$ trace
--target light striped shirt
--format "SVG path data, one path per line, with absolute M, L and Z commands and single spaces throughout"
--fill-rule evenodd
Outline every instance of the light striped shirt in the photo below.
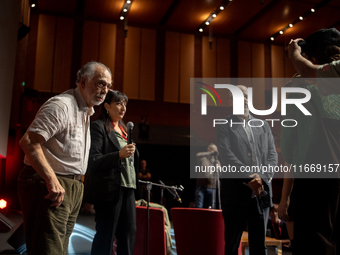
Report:
M 87 167 L 89 154 L 90 144 L 89 118 L 94 112 L 93 108 L 88 107 L 79 90 L 77 88 L 68 90 L 61 94 L 51 98 L 40 108 L 28 131 L 36 133 L 42 136 L 46 140 L 42 145 L 42 149 L 47 161 L 55 173 L 62 175 L 73 174 L 85 174 Z M 30 165 L 25 155 L 24 163 Z

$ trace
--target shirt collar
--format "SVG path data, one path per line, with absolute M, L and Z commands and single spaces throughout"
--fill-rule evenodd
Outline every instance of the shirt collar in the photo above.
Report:
M 241 117 L 237 115 L 235 115 L 238 119 L 240 121 L 246 120 Z M 247 121 L 248 121 L 252 119 L 254 119 L 254 118 L 250 113 Z
M 95 112 L 93 107 L 89 108 L 78 88 L 78 87 L 74 89 L 74 93 L 78 106 L 80 110 L 85 112 L 90 116 L 92 116 Z

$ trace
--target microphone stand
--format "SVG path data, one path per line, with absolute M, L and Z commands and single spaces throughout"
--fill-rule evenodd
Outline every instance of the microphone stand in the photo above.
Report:
M 217 171 L 216 170 L 217 186 L 216 193 L 217 201 L 215 202 L 217 206 L 215 207 L 218 209 L 223 209 L 221 208 L 221 204 L 220 187 L 220 173 Z M 215 156 L 215 166 L 217 170 L 218 165 L 217 156 Z
M 184 191 L 183 190 L 183 186 L 178 187 L 172 186 L 167 186 L 163 183 L 160 181 L 163 184 L 154 183 L 147 181 L 145 181 L 139 180 L 140 183 L 144 183 L 146 184 L 146 188 L 148 193 L 147 198 L 147 221 L 146 246 L 146 255 L 150 254 L 149 253 L 149 218 L 150 214 L 149 210 L 150 194 L 152 187 L 152 185 L 159 186 L 163 189 L 165 188 L 174 196 L 175 200 L 177 195 L 177 201 L 181 202 L 181 200 L 176 190 Z M 175 193 L 174 195 L 174 193 L 170 191 L 171 188 Z
M 164 205 L 163 202 L 164 191 L 164 187 L 162 187 L 164 186 L 160 187 L 161 191 L 160 204 L 163 205 Z

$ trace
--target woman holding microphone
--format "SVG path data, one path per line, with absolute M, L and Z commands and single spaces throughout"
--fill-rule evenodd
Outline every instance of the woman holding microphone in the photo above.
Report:
M 115 235 L 118 241 L 117 252 L 120 254 L 133 255 L 135 242 L 136 226 L 135 191 L 138 191 L 138 181 L 139 163 L 138 152 L 135 148 L 135 144 L 127 144 L 127 129 L 122 120 L 126 112 L 128 99 L 126 95 L 118 91 L 109 91 L 102 106 L 101 118 L 91 123 L 91 145 L 86 186 L 87 190 L 87 194 L 94 206 L 95 211 L 96 233 L 93 241 L 91 255 L 112 255 L 112 249 Z

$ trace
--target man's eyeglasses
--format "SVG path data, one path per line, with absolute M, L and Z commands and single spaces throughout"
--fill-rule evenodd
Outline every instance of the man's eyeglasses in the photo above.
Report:
M 110 83 L 101 82 L 97 84 L 97 87 L 101 89 L 104 89 L 102 88 L 107 87 L 109 90 L 112 86 L 112 84 Z

